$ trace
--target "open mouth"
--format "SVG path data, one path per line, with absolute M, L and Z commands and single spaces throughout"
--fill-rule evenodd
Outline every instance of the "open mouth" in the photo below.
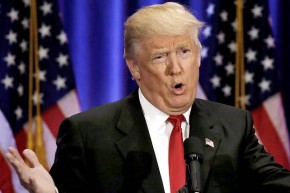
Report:
M 179 83 L 174 86 L 175 89 L 179 89 L 182 88 L 183 84 L 181 83 Z
M 175 95 L 180 95 L 184 93 L 185 91 L 185 87 L 186 87 L 184 83 L 175 81 L 173 82 L 172 82 L 171 86 L 170 84 L 171 92 Z

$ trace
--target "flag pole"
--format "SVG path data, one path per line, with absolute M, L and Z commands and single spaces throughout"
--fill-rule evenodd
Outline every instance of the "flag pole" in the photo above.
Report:
M 35 143 L 33 146 L 33 140 L 32 121 L 33 103 L 32 105 L 33 85 L 33 70 L 32 71 L 30 70 L 31 74 L 30 75 L 30 81 L 30 85 L 31 89 L 29 95 L 30 100 L 30 104 L 29 108 L 31 116 L 30 125 L 30 142 L 28 142 L 34 150 L 37 155 L 40 162 L 47 170 L 48 168 L 46 158 L 46 152 L 43 141 L 43 132 L 41 116 L 41 111 L 40 104 L 41 106 L 40 95 L 40 87 L 39 72 L 38 47 L 38 43 L 37 10 L 37 0 L 31 0 L 30 17 L 31 22 L 30 27 L 31 25 L 30 34 L 30 48 L 32 48 L 30 51 L 30 68 L 33 69 L 33 64 L 34 64 L 35 83 L 36 103 L 35 129 L 35 136 L 34 134 Z
M 243 26 L 243 0 L 237 0 L 236 11 L 236 20 L 237 24 L 236 37 L 236 47 L 237 45 L 235 61 L 236 61 L 236 66 L 235 73 L 236 71 L 235 82 L 235 106 L 244 109 L 246 109 L 245 103 L 246 103 L 245 89 L 244 68 L 244 47 Z
M 27 148 L 31 149 L 35 149 L 33 147 L 33 125 L 32 127 L 33 121 L 33 102 L 32 98 L 33 94 L 33 37 L 34 31 L 33 33 L 34 25 L 34 17 L 32 9 L 34 0 L 31 1 L 30 14 L 30 22 L 29 41 L 29 83 L 28 104 L 28 122 L 27 141 Z

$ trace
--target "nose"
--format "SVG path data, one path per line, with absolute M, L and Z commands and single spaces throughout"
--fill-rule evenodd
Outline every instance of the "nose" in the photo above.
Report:
M 180 63 L 180 62 L 175 54 L 173 54 L 169 59 L 167 65 L 168 74 L 171 76 L 179 75 L 182 71 L 182 69 Z

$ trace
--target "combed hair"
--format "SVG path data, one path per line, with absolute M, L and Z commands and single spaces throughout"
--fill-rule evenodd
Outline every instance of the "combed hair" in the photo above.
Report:
M 201 50 L 201 45 L 198 38 L 199 30 L 203 26 L 203 22 L 200 22 L 190 11 L 180 4 L 171 2 L 167 2 L 167 3 L 148 6 L 140 9 L 126 20 L 125 24 L 124 39 L 124 58 L 134 56 L 136 48 L 136 43 L 141 40 L 151 35 L 164 35 L 169 36 L 182 35 L 186 33 L 190 33 L 193 41 L 197 48 Z

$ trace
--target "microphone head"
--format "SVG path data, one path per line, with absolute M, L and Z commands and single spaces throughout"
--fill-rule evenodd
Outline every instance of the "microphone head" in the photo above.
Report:
M 203 151 L 204 145 L 201 139 L 197 137 L 193 136 L 192 136 L 188 138 L 184 141 L 184 155 L 186 160 L 190 159 L 191 160 L 197 160 L 202 161 L 203 157 Z

